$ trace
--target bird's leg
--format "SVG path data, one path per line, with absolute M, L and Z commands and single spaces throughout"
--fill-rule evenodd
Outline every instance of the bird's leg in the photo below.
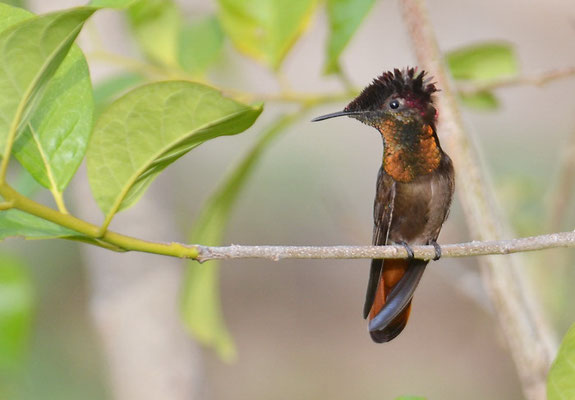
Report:
M 431 260 L 436 261 L 440 259 L 442 255 L 442 251 L 440 245 L 435 241 L 437 240 L 432 240 L 428 243 L 433 246 L 435 250 L 435 257 Z
M 409 246 L 407 242 L 403 241 L 398 242 L 398 244 L 403 246 L 406 250 L 408 255 L 407 259 L 413 259 L 415 258 L 414 253 L 410 246 Z

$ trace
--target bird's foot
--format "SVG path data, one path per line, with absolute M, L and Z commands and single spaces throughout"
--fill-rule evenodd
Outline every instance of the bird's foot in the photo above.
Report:
M 408 259 L 413 259 L 415 258 L 414 253 L 410 246 L 404 241 L 400 241 L 402 242 L 398 242 L 398 244 L 403 246 L 406 250 L 408 257 Z
M 433 246 L 435 250 L 435 257 L 431 260 L 436 261 L 440 259 L 442 255 L 442 251 L 440 245 L 434 240 L 430 241 L 429 244 Z

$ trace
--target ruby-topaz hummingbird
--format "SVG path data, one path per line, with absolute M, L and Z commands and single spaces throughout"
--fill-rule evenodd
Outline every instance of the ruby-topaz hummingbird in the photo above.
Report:
M 374 208 L 373 245 L 402 244 L 410 256 L 406 259 L 372 259 L 368 286 L 363 313 L 365 318 L 369 318 L 369 331 L 372 339 L 379 343 L 391 341 L 404 329 L 410 313 L 412 297 L 428 261 L 414 259 L 410 245 L 434 245 L 437 259 L 441 256 L 441 250 L 436 241 L 443 223 L 447 217 L 454 189 L 454 170 L 449 156 L 442 151 L 436 131 L 437 112 L 434 108 L 432 94 L 438 90 L 423 71 L 419 73 L 413 68 L 385 73 L 377 78 L 368 86 L 342 111 L 318 117 L 313 122 L 340 116 L 349 116 L 377 129 L 382 135 L 384 147 L 383 162 L 378 175 Z

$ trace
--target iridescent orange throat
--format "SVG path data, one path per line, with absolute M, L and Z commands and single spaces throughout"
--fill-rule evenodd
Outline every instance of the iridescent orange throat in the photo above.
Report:
M 382 122 L 377 128 L 383 136 L 385 143 L 383 162 L 384 169 L 394 180 L 405 183 L 411 181 L 417 177 L 423 175 L 433 172 L 439 165 L 441 158 L 441 150 L 436 139 L 433 126 L 426 124 L 422 125 L 419 123 L 402 123 L 395 120 L 387 120 Z

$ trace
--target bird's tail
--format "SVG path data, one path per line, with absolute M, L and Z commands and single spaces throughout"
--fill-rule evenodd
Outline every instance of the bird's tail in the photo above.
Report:
M 386 260 L 372 260 L 372 267 L 364 311 L 364 317 L 368 317 L 370 334 L 373 340 L 378 343 L 391 341 L 403 330 L 407 323 L 411 308 L 411 301 L 415 290 L 427 265 L 427 261 L 419 260 L 390 259 Z

